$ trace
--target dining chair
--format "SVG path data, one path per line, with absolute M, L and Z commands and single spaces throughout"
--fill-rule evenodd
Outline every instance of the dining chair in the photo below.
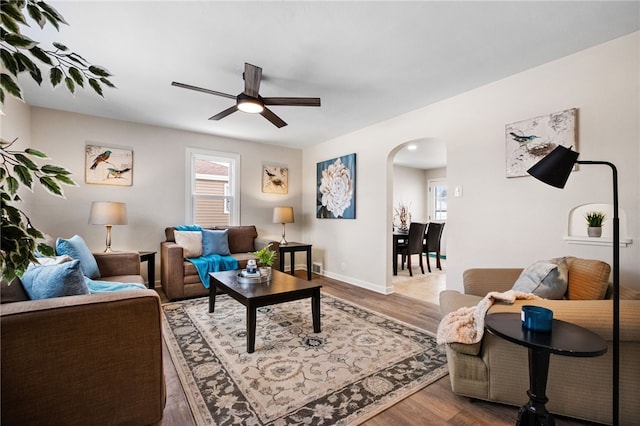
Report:
M 426 254 L 426 258 L 428 270 L 430 273 L 431 271 L 429 253 L 435 252 L 436 256 L 436 265 L 438 269 L 442 270 L 440 258 L 441 243 L 441 239 L 445 223 L 428 222 L 426 233 L 424 239 L 424 243 L 422 251 Z
M 398 252 L 402 257 L 402 269 L 404 269 L 405 257 L 407 260 L 407 265 L 410 276 L 413 276 L 412 271 L 412 266 L 411 261 L 412 255 L 419 254 L 419 264 L 422 272 L 424 275 L 424 268 L 422 258 L 423 243 L 425 232 L 426 224 L 415 222 L 410 223 L 408 237 L 405 241 L 407 242 L 398 245 Z

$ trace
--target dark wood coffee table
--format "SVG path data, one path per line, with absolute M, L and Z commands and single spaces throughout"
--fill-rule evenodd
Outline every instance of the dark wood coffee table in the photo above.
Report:
M 272 278 L 269 282 L 253 284 L 238 283 L 238 276 L 239 270 L 210 273 L 211 280 L 209 290 L 209 312 L 214 312 L 217 289 L 235 299 L 246 307 L 247 337 L 247 353 L 253 353 L 255 348 L 256 316 L 257 308 L 301 299 L 310 298 L 314 332 L 318 334 L 321 330 L 320 311 L 320 291 L 321 285 L 302 280 L 274 269 L 272 273 Z
M 485 327 L 489 332 L 516 344 L 524 346 L 528 348 L 530 387 L 527 393 L 529 397 L 528 403 L 520 408 L 516 425 L 527 426 L 531 425 L 540 426 L 544 425 L 551 426 L 555 425 L 555 421 L 551 413 L 547 411 L 545 405 L 548 400 L 546 392 L 550 354 L 575 357 L 594 357 L 604 354 L 607 350 L 607 343 L 597 334 L 583 327 L 557 319 L 553 320 L 552 329 L 550 333 L 532 331 L 522 327 L 521 314 L 517 313 L 496 313 L 485 316 Z

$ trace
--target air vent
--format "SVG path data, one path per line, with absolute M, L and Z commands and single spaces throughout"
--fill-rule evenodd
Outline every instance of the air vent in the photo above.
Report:
M 312 272 L 318 274 L 322 275 L 323 271 L 323 264 L 319 262 L 313 262 L 312 265 Z

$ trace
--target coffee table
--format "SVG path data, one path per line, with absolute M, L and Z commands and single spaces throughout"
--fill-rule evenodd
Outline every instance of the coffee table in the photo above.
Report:
M 253 353 L 255 348 L 256 318 L 256 308 L 307 298 L 311 298 L 311 307 L 314 333 L 319 333 L 321 329 L 320 312 L 320 291 L 321 285 L 299 279 L 294 276 L 272 269 L 272 279 L 264 283 L 247 284 L 238 282 L 239 270 L 210 273 L 209 300 L 209 312 L 214 312 L 217 289 L 235 299 L 246 307 L 247 337 L 247 353 Z
M 552 330 L 548 333 L 532 331 L 522 327 L 521 313 L 495 313 L 485 316 L 485 327 L 489 332 L 516 344 L 528 347 L 530 389 L 527 392 L 529 399 L 528 403 L 520 408 L 516 425 L 527 426 L 531 425 L 540 426 L 555 426 L 555 421 L 551 413 L 547 411 L 545 405 L 548 400 L 546 392 L 550 354 L 577 357 L 594 357 L 604 354 L 607 350 L 607 343 L 597 334 L 583 327 L 553 318 Z

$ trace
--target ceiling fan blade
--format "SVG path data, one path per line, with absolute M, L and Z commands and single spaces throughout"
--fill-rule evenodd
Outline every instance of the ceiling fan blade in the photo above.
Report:
M 173 86 L 187 89 L 201 92 L 215 95 L 232 99 L 236 99 L 236 96 L 216 91 L 195 86 L 177 82 L 174 81 L 170 84 Z
M 311 98 L 289 97 L 269 97 L 267 98 L 263 98 L 261 99 L 265 105 L 270 105 L 293 106 L 308 106 L 317 107 L 321 106 L 321 102 L 320 98 Z
M 245 63 L 245 70 L 243 76 L 245 83 L 245 88 L 244 93 L 251 97 L 258 98 L 262 72 L 262 68 L 252 65 L 248 63 Z
M 261 113 L 259 113 L 277 127 L 279 128 L 283 127 L 287 125 L 287 123 L 285 122 L 274 113 L 272 111 L 265 107 Z
M 235 105 L 231 107 L 209 118 L 209 120 L 219 120 L 229 115 L 238 110 L 237 105 Z

